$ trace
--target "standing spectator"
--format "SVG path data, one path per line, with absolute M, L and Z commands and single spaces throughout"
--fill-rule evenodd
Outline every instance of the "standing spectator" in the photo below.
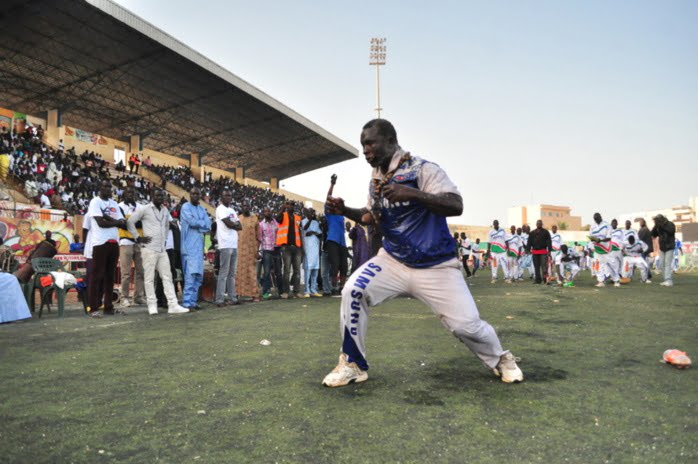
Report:
M 148 156 L 144 162 L 144 164 L 147 168 L 151 168 L 152 166 L 152 162 L 150 156 Z
M 56 241 L 52 239 L 52 232 L 50 231 L 46 231 L 45 234 L 45 241 L 46 241 L 52 245 L 55 249 L 57 246 L 57 245 Z
M 347 260 L 342 249 L 346 247 L 344 232 L 344 216 L 335 214 L 330 214 L 326 208 L 325 215 L 327 223 L 327 239 L 326 246 L 330 267 L 330 276 L 333 288 L 332 292 L 338 294 L 344 286 L 347 274 Z
M 238 231 L 243 230 L 237 214 L 231 205 L 232 197 L 230 190 L 225 190 L 222 195 L 222 201 L 216 210 L 216 235 L 218 243 L 218 247 L 220 263 L 217 281 L 215 300 L 216 305 L 219 307 L 225 306 L 225 295 L 227 293 L 230 304 L 238 304 L 238 300 L 236 290 L 236 277 L 238 258 Z
M 649 256 L 654 252 L 652 234 L 650 230 L 647 226 L 645 219 L 640 219 L 640 228 L 638 232 L 638 238 L 647 245 L 647 250 L 642 252 L 642 257 L 647 261 Z M 648 261 L 648 279 L 652 279 L 651 268 Z
M 141 252 L 141 247 L 136 244 L 135 237 L 129 230 L 119 229 L 119 257 L 121 276 L 121 284 L 122 306 L 125 308 L 130 306 L 131 266 L 134 265 L 134 278 L 135 282 L 134 301 L 137 305 L 146 304 L 145 300 L 144 271 Z M 122 214 L 127 221 L 138 209 L 139 205 L 135 202 L 136 194 L 134 187 L 128 186 L 124 192 L 123 199 L 119 206 Z M 139 234 L 142 234 L 142 224 L 138 222 L 134 225 L 138 230 Z
M 322 232 L 321 241 L 321 269 L 320 273 L 322 282 L 323 292 L 323 296 L 332 296 L 332 283 L 330 275 L 330 267 L 329 255 L 327 249 L 327 223 L 324 215 L 320 217 L 320 224 Z
M 135 168 L 135 174 L 137 175 L 139 171 L 139 169 L 141 162 L 139 155 L 136 155 L 134 162 Z
M 364 226 L 357 222 L 350 230 L 349 237 L 352 241 L 352 246 L 353 256 L 351 274 L 363 265 L 370 257 L 369 240 L 368 235 L 367 226 Z
M 292 201 L 286 201 L 281 212 L 277 216 L 277 221 L 279 225 L 277 232 L 277 240 L 276 244 L 280 249 L 281 256 L 283 263 L 283 293 L 281 293 L 281 298 L 287 299 L 291 290 L 291 283 L 293 284 L 293 296 L 297 297 L 300 290 L 300 271 L 302 255 L 301 234 L 301 217 L 294 212 L 294 206 Z M 293 276 L 291 281 L 291 270 Z
M 535 284 L 540 284 L 547 281 L 548 277 L 547 272 L 547 265 L 548 255 L 552 249 L 551 237 L 549 231 L 543 228 L 543 223 L 541 219 L 536 222 L 536 229 L 530 232 L 528 240 L 527 250 L 532 254 L 533 262 L 535 270 Z
M 262 294 L 264 299 L 269 299 L 271 296 L 271 279 L 272 263 L 276 240 L 278 224 L 272 216 L 270 207 L 265 207 L 263 211 L 263 219 L 259 224 L 259 238 L 263 270 L 261 281 L 262 287 Z
M 40 192 L 40 207 L 43 208 L 51 208 L 51 204 L 49 199 L 47 195 L 45 194 L 45 190 L 42 189 Z
M 319 223 L 316 218 L 316 212 L 311 208 L 306 211 L 306 218 L 302 221 L 304 235 L 305 269 L 306 267 L 304 298 L 315 297 L 322 297 L 317 288 L 318 279 L 318 275 L 320 267 L 320 242 L 322 235 Z
M 675 233 L 676 229 L 674 223 L 670 221 L 664 216 L 660 214 L 653 218 L 654 226 L 651 232 L 653 238 L 658 238 L 659 254 L 659 268 L 663 273 L 664 281 L 659 285 L 664 286 L 673 286 L 672 271 L 672 264 L 674 257 L 674 252 L 676 245 Z
M 480 240 L 478 237 L 475 242 L 472 246 L 473 262 L 473 267 L 472 276 L 474 277 L 477 270 L 479 269 L 480 265 Z
M 93 262 L 91 275 L 89 280 L 88 293 L 88 315 L 95 317 L 102 317 L 98 310 L 102 299 L 104 306 L 104 314 L 114 314 L 118 312 L 113 309 L 113 287 L 119 253 L 118 238 L 118 228 L 127 227 L 118 204 L 111 198 L 112 188 L 110 180 L 103 180 L 100 184 L 99 196 L 94 198 L 90 202 L 87 216 L 91 222 L 89 235 Z
M 182 206 L 180 214 L 182 243 L 181 250 L 183 272 L 185 281 L 184 286 L 182 306 L 191 309 L 200 309 L 197 303 L 199 289 L 203 281 L 204 265 L 204 235 L 211 230 L 211 222 L 205 209 L 199 204 L 200 196 L 200 189 L 195 187 L 190 190 L 190 201 Z
M 157 300 L 154 280 L 156 269 L 162 281 L 164 292 L 166 296 L 168 305 L 168 313 L 173 314 L 190 312 L 187 308 L 181 307 L 178 303 L 172 280 L 169 258 L 165 251 L 167 235 L 172 218 L 168 210 L 163 206 L 164 196 L 162 190 L 156 190 L 153 196 L 153 201 L 148 205 L 133 211 L 127 222 L 128 229 L 137 244 L 143 243 L 145 245 L 142 251 L 148 311 L 150 315 L 158 315 Z M 144 235 L 140 236 L 135 225 L 141 221 Z
M 128 164 L 129 166 L 129 174 L 133 174 L 133 172 L 135 164 L 135 154 L 132 153 L 129 158 Z
M 460 246 L 462 258 L 462 263 L 466 272 L 468 278 L 474 275 L 474 269 L 471 274 L 468 264 L 472 251 L 472 244 L 464 232 L 460 232 L 460 238 L 461 242 Z
M 256 261 L 259 247 L 258 234 L 258 221 L 256 215 L 251 214 L 249 201 L 245 200 L 242 205 L 242 214 L 239 219 L 243 229 L 239 233 L 238 256 L 237 296 L 251 297 L 254 302 L 259 301 L 259 290 L 256 275 Z
M 165 247 L 170 264 L 170 271 L 175 292 L 177 292 L 177 270 L 181 270 L 181 265 L 180 244 L 181 240 L 179 227 L 179 223 L 175 221 L 170 223 L 170 224 Z M 158 276 L 156 283 L 156 294 L 158 307 L 167 308 L 167 302 L 161 278 Z

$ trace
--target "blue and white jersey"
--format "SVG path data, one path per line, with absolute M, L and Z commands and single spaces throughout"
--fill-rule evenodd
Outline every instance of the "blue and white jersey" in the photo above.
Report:
M 418 268 L 425 268 L 434 266 L 457 257 L 456 247 L 444 216 L 439 216 L 417 202 L 409 201 L 392 203 L 382 197 L 374 200 L 371 194 L 374 185 L 369 182 L 369 202 L 367 209 L 372 210 L 373 201 L 380 201 L 381 217 L 380 225 L 383 233 L 383 248 L 393 257 L 407 266 Z M 458 190 L 442 169 L 435 164 L 413 156 L 398 167 L 398 163 L 405 153 L 402 149 L 398 149 L 393 157 L 389 170 L 397 169 L 387 184 L 400 184 L 432 194 L 453 193 L 460 196 Z M 381 178 L 381 171 L 377 168 L 373 170 L 372 178 Z
M 637 232 L 633 229 L 623 229 L 623 242 L 627 244 L 629 236 L 634 236 L 635 240 L 635 242 L 639 241 L 639 238 Z
M 626 256 L 635 257 L 641 257 L 643 253 L 648 250 L 648 245 L 641 241 L 637 241 L 633 244 L 625 243 L 623 246 L 623 251 Z

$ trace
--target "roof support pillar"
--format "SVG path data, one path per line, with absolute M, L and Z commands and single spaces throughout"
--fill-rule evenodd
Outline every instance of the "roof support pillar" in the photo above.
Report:
M 54 109 L 47 112 L 47 125 L 45 133 L 46 141 L 49 145 L 58 146 L 60 140 L 64 138 L 64 129 L 61 124 L 60 109 Z
M 243 183 L 245 176 L 244 167 L 236 167 L 235 170 L 235 180 L 240 183 Z
M 200 180 L 200 182 L 203 181 L 204 170 L 202 168 L 202 163 L 203 153 L 191 153 L 190 158 L 190 162 L 189 166 L 195 178 Z
M 130 135 L 130 151 L 133 153 L 140 153 L 143 149 L 143 143 L 142 138 L 140 134 Z
M 269 182 L 270 184 L 271 189 L 276 190 L 278 190 L 279 186 L 279 182 L 278 177 L 271 177 Z

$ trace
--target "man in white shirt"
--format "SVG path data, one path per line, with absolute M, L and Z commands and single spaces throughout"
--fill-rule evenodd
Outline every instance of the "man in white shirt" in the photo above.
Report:
M 40 207 L 43 208 L 50 208 L 51 204 L 49 199 L 46 195 L 44 190 L 41 191 L 40 202 Z
M 112 188 L 110 180 L 103 180 L 100 184 L 99 196 L 91 199 L 86 217 L 91 221 L 89 236 L 91 241 L 93 261 L 93 271 L 89 280 L 88 293 L 88 313 L 97 314 L 102 299 L 104 303 L 104 314 L 115 314 L 112 297 L 117 264 L 119 255 L 118 236 L 118 228 L 125 228 L 126 224 L 118 204 L 111 198 Z
M 231 205 L 232 197 L 231 191 L 226 189 L 222 192 L 221 203 L 216 210 L 216 219 L 217 227 L 216 231 L 220 261 L 219 271 L 217 281 L 215 302 L 218 307 L 225 307 L 225 295 L 227 294 L 231 304 L 238 304 L 236 289 L 237 254 L 238 242 L 238 232 L 242 227 L 237 214 Z
M 473 246 L 471 241 L 469 240 L 464 232 L 460 232 L 461 243 L 460 247 L 462 259 L 462 263 L 466 272 L 467 277 L 469 278 L 474 274 L 474 270 L 471 274 L 468 264 L 472 251 Z
M 127 222 L 128 230 L 138 244 L 143 243 L 145 247 L 141 249 L 144 271 L 144 281 L 149 315 L 158 315 L 155 285 L 155 273 L 156 269 L 162 281 L 163 288 L 167 301 L 169 314 L 185 313 L 190 311 L 178 304 L 173 284 L 169 258 L 166 252 L 166 243 L 170 225 L 172 218 L 168 210 L 163 206 L 164 194 L 159 188 L 154 194 L 152 204 L 136 209 L 129 218 Z M 140 236 L 135 225 L 138 221 L 142 223 L 144 237 Z
M 122 306 L 126 307 L 130 306 L 129 296 L 130 296 L 131 272 L 132 262 L 134 265 L 134 273 L 135 287 L 134 302 L 138 305 L 145 304 L 144 273 L 141 252 L 141 247 L 136 245 L 135 236 L 131 234 L 128 230 L 119 229 L 119 241 L 121 280 L 121 286 Z M 135 213 L 139 207 L 135 200 L 136 194 L 134 187 L 127 187 L 124 193 L 123 200 L 119 205 L 122 213 L 127 221 L 131 215 Z M 136 224 L 136 228 L 142 228 L 142 224 Z

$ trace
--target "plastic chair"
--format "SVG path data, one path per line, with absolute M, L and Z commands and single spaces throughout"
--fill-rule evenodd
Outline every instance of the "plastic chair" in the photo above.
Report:
M 33 313 L 35 309 L 35 289 L 39 288 L 41 292 L 41 304 L 39 310 L 39 317 L 42 316 L 43 308 L 45 305 L 50 313 L 51 307 L 51 295 L 55 292 L 57 300 L 59 318 L 64 316 L 65 298 L 67 291 L 75 287 L 71 284 L 65 284 L 63 289 L 57 286 L 51 272 L 58 271 L 67 272 L 76 275 L 73 273 L 65 270 L 61 262 L 51 258 L 34 258 L 32 261 L 32 267 L 35 273 L 33 279 L 27 284 L 29 293 L 27 301 Z M 51 276 L 52 284 L 48 286 L 42 286 L 40 281 L 43 276 Z

